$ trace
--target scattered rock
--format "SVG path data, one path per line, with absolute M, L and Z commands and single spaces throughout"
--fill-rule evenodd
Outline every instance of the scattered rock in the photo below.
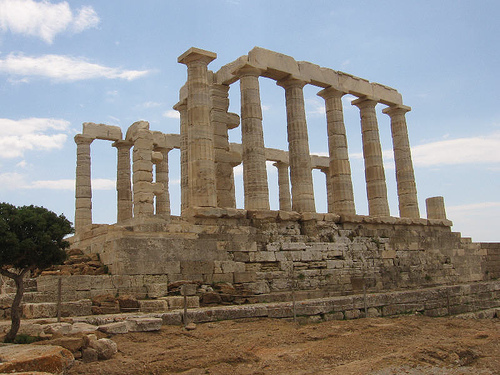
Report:
M 189 331 L 194 330 L 198 327 L 197 326 L 195 323 L 191 322 L 192 323 L 188 323 L 185 328 L 185 329 Z
M 109 339 L 105 338 L 99 339 L 97 340 L 93 338 L 89 340 L 89 347 L 96 350 L 98 355 L 98 359 L 103 360 L 111 359 L 113 355 L 117 353 L 117 346 L 115 342 Z
M 120 306 L 118 300 L 110 294 L 106 294 L 104 295 L 98 295 L 92 299 L 92 313 L 97 315 L 106 314 L 116 314 L 120 312 Z
M 128 333 L 128 330 L 127 323 L 125 321 L 121 322 L 111 323 L 99 326 L 98 329 L 103 332 L 110 334 L 123 334 Z
M 220 304 L 222 301 L 221 297 L 218 293 L 214 292 L 208 292 L 203 294 L 202 293 L 200 300 L 200 305 L 204 306 L 209 305 Z
M 155 331 L 160 330 L 163 322 L 161 318 L 131 318 L 126 321 L 129 331 L 134 332 L 151 331 Z
M 140 305 L 138 301 L 134 296 L 127 295 L 117 296 L 117 300 L 119 304 L 120 311 L 123 312 L 131 312 L 138 311 L 140 307 Z
M 82 361 L 86 363 L 98 361 L 98 351 L 92 348 L 86 348 L 82 350 Z
M 81 350 L 84 345 L 84 339 L 82 336 L 78 337 L 68 337 L 60 337 L 48 340 L 38 341 L 32 344 L 35 345 L 47 345 L 60 346 L 74 353 Z
M 46 345 L 42 346 L 38 345 L 9 345 L 0 347 L 0 358 L 2 358 L 0 365 L 0 372 L 9 373 L 27 371 L 34 371 L 45 372 L 53 374 L 65 373 L 72 365 L 74 361 L 74 357 L 70 351 L 59 346 Z

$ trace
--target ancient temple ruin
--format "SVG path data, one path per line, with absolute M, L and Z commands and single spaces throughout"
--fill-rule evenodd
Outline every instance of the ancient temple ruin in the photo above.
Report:
M 475 244 L 450 230 L 452 224 L 446 217 L 443 197 L 427 198 L 427 217 L 423 218 L 419 207 L 405 114 L 410 110 L 395 89 L 341 72 L 297 60 L 285 55 L 257 47 L 213 73 L 207 68 L 217 54 L 193 47 L 178 57 L 178 62 L 187 66 L 187 83 L 180 89 L 179 102 L 173 106 L 180 114 L 180 134 L 168 134 L 150 130 L 147 121 L 133 123 L 124 135 L 119 127 L 84 122 L 82 133 L 75 137 L 77 148 L 75 234 L 71 245 L 88 253 L 97 253 L 113 275 L 140 276 L 164 284 L 179 280 L 197 280 L 209 284 L 224 282 L 242 286 L 256 295 L 268 295 L 289 289 L 292 278 L 297 289 L 316 292 L 316 296 L 352 291 L 362 283 L 367 290 L 377 291 L 488 280 L 500 274 L 500 266 L 491 259 L 484 244 Z M 110 225 L 92 223 L 91 144 L 96 139 L 109 141 L 117 150 L 117 223 Z M 356 214 L 341 97 L 347 94 L 358 97 L 351 103 L 359 108 L 360 115 L 369 215 Z M 275 80 L 282 89 L 286 100 L 288 150 L 267 149 L 264 144 L 259 77 Z M 303 91 L 305 84 L 318 87 L 318 95 L 325 100 L 329 156 L 321 157 L 310 154 Z M 390 117 L 399 204 L 399 217 L 390 216 L 384 167 L 375 106 L 387 106 L 382 112 Z M 181 192 L 181 216 L 170 214 L 168 151 L 180 148 Z M 316 213 L 312 169 L 319 169 L 326 174 L 328 213 Z M 270 210 L 266 164 L 270 160 L 278 170 L 279 210 Z M 244 209 L 236 208 L 233 168 L 243 164 Z M 229 113 L 229 87 L 238 82 L 241 94 L 241 113 Z M 241 126 L 241 144 L 229 143 L 228 130 Z M 134 285 L 136 293 L 148 294 L 143 285 Z

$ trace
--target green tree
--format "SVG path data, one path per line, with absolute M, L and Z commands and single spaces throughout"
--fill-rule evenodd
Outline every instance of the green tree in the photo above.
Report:
M 12 342 L 15 338 L 20 327 L 21 313 L 20 306 L 24 291 L 24 276 L 30 271 L 37 269 L 44 269 L 52 265 L 61 264 L 66 258 L 65 248 L 69 246 L 68 242 L 64 240 L 65 236 L 73 232 L 72 224 L 62 215 L 58 215 L 42 207 L 32 206 L 17 207 L 7 203 L 0 203 L 0 274 L 13 279 L 16 286 L 16 292 L 11 309 L 11 328 L 5 338 L 5 342 Z

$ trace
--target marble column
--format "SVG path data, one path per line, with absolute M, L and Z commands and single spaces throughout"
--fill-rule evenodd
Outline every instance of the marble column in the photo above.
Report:
M 139 218 L 152 217 L 154 214 L 154 199 L 156 191 L 156 187 L 153 181 L 153 140 L 152 133 L 148 130 L 139 130 L 134 140 L 133 157 L 133 163 L 132 167 L 133 173 L 133 210 L 134 218 Z
M 163 188 L 156 196 L 156 215 L 165 216 L 167 217 L 170 216 L 170 207 L 169 186 L 169 182 L 168 153 L 172 150 L 169 148 L 158 148 L 155 150 L 161 154 L 161 158 L 156 164 L 156 183 L 163 186 Z
M 119 223 L 132 218 L 132 214 L 133 204 L 132 199 L 131 176 L 130 153 L 131 143 L 126 141 L 117 141 L 112 144 L 117 150 L 117 181 L 116 185 L 117 191 L 117 222 Z
M 332 177 L 329 168 L 319 168 L 319 170 L 325 174 L 326 189 L 327 195 L 327 212 L 330 213 L 334 213 L 334 198 L 332 184 Z
M 365 177 L 366 181 L 369 210 L 369 215 L 378 216 L 390 216 L 387 194 L 387 190 L 378 125 L 375 108 L 377 101 L 366 98 L 359 98 L 351 103 L 360 109 L 364 162 L 365 160 Z
M 217 200 L 217 206 L 227 208 L 236 208 L 233 165 L 231 157 L 228 134 L 228 130 L 239 125 L 239 116 L 237 125 L 231 122 L 231 118 L 228 112 L 229 104 L 229 86 L 220 84 L 212 84 L 210 88 L 210 95 L 212 104 L 211 119 L 214 131 L 215 164 Z
M 277 162 L 272 164 L 277 168 L 278 172 L 278 178 L 279 200 L 279 209 L 283 211 L 292 211 L 291 203 L 290 188 L 289 177 L 288 164 L 281 162 Z
M 400 217 L 419 218 L 420 216 L 418 204 L 416 185 L 409 141 L 407 125 L 405 115 L 412 108 L 400 105 L 402 106 L 395 106 L 384 109 L 382 112 L 389 115 L 391 120 L 391 130 L 392 134 L 395 165 L 397 185 Z
M 254 67 L 247 65 L 237 71 L 240 81 L 241 103 L 241 118 L 242 152 L 244 193 L 245 209 L 269 210 L 269 198 L 266 165 L 266 160 L 262 122 L 262 115 L 259 84 L 259 78 L 261 71 Z
M 315 212 L 314 193 L 313 186 L 311 160 L 309 150 L 307 126 L 303 93 L 303 88 L 306 82 L 292 78 L 287 78 L 276 83 L 285 89 L 287 120 L 288 148 L 289 154 L 290 174 L 292 194 L 292 210 L 299 212 Z
M 81 134 L 77 134 L 74 138 L 77 148 L 76 176 L 75 197 L 75 230 L 78 232 L 87 225 L 92 224 L 92 199 L 91 176 L 91 162 L 90 145 L 94 139 L 90 137 Z
M 447 220 L 446 213 L 444 199 L 442 196 L 439 196 L 435 197 L 427 198 L 426 200 L 427 218 L 431 219 Z
M 189 203 L 190 207 L 216 207 L 217 204 L 213 128 L 210 119 L 211 107 L 209 89 L 208 64 L 217 57 L 215 53 L 195 48 L 191 48 L 178 58 L 178 62 L 187 65 L 188 74 L 188 99 L 187 103 L 188 121 L 188 142 L 187 146 L 188 152 L 188 171 Z
M 187 104 L 185 100 L 176 104 L 173 109 L 178 111 L 180 115 L 180 171 L 181 179 L 180 183 L 181 189 L 181 215 L 186 209 L 189 205 L 189 195 L 188 172 L 188 150 L 187 146 L 188 142 L 188 138 L 187 125 L 188 121 L 187 108 Z
M 329 197 L 331 204 L 329 202 L 329 212 L 333 212 L 339 214 L 346 214 L 355 215 L 355 209 L 353 189 L 351 175 L 351 169 L 349 159 L 346 132 L 344 123 L 342 99 L 342 96 L 346 94 L 330 87 L 319 92 L 318 95 L 325 100 L 327 123 L 327 128 L 329 151 L 329 164 L 331 188 L 331 194 Z

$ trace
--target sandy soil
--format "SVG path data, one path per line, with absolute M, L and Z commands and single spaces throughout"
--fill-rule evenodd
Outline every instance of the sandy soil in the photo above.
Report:
M 500 320 L 467 320 L 455 318 L 431 318 L 420 316 L 404 316 L 396 318 L 381 318 L 301 324 L 283 320 L 257 319 L 200 324 L 191 332 L 178 327 L 168 326 L 156 333 L 130 333 L 111 337 L 118 345 L 119 353 L 110 360 L 85 364 L 77 361 L 68 374 L 188 374 L 193 375 L 208 374 L 380 374 L 500 374 Z

